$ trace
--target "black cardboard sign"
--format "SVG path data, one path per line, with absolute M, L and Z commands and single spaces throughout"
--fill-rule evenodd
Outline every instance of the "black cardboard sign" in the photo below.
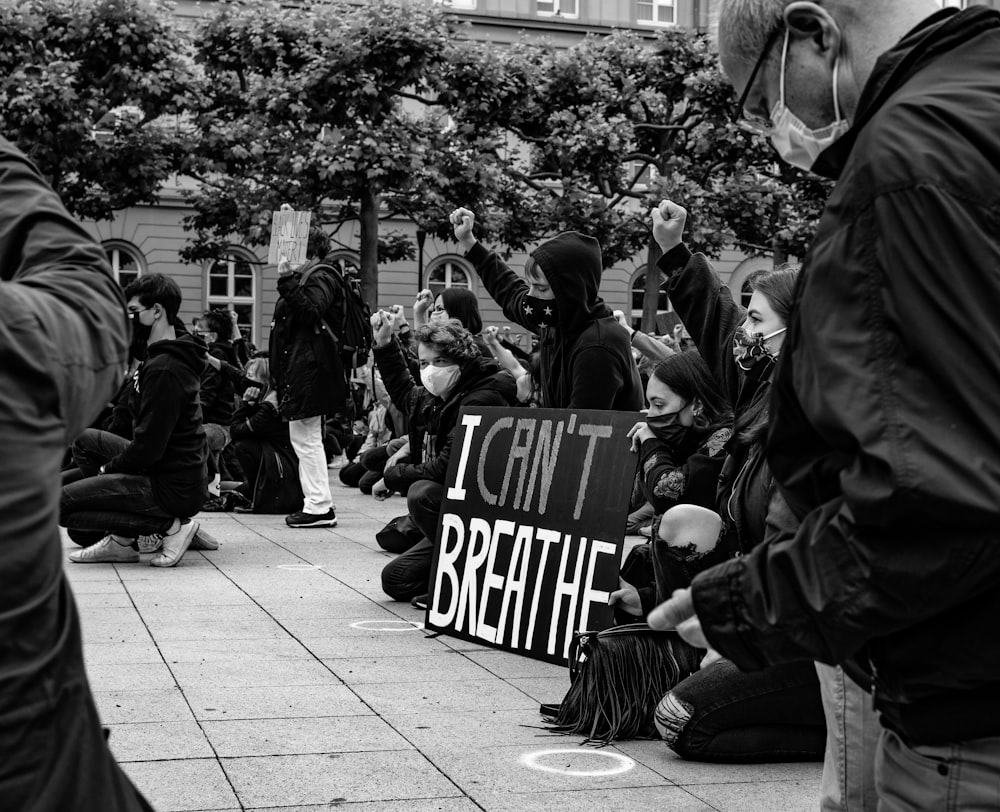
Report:
M 431 630 L 564 665 L 574 630 L 600 630 L 612 626 L 612 610 L 606 601 L 617 587 L 628 505 L 638 459 L 631 451 L 627 433 L 642 416 L 636 413 L 505 408 L 471 408 L 462 410 L 456 430 L 432 568 L 432 600 L 428 607 L 426 626 Z

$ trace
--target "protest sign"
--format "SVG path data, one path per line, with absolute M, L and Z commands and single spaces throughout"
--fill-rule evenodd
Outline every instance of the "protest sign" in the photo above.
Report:
M 311 218 L 311 211 L 296 211 L 289 209 L 281 209 L 273 213 L 268 259 L 268 264 L 277 264 L 283 257 L 294 266 L 305 264 Z
M 617 588 L 625 525 L 637 461 L 626 434 L 642 416 L 636 413 L 505 408 L 467 408 L 462 411 L 456 430 L 438 529 L 426 626 L 432 630 L 564 665 L 574 630 L 601 630 L 613 624 L 609 596 Z

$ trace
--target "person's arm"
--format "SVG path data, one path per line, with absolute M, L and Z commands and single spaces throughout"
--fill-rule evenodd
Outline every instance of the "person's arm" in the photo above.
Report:
M 280 416 L 274 405 L 266 401 L 240 408 L 230 427 L 230 433 L 232 440 L 257 437 L 272 438 L 276 436 L 280 436 L 282 423 Z
M 658 514 L 662 514 L 680 502 L 687 484 L 687 474 L 686 465 L 680 464 L 675 451 L 668 444 L 657 438 L 647 429 L 642 439 L 640 449 L 639 483 L 644 497 L 654 508 Z
M 735 302 L 730 291 L 704 255 L 691 253 L 682 240 L 687 214 L 684 208 L 665 200 L 653 213 L 653 234 L 663 253 L 657 265 L 667 277 L 670 301 L 715 379 L 723 388 L 730 403 L 737 403 L 741 378 L 733 358 L 732 343 L 735 330 L 745 321 L 745 310 Z
M 417 386 L 412 377 L 405 358 L 397 342 L 390 338 L 387 343 L 381 346 L 376 345 L 373 349 L 373 356 L 383 383 L 391 401 L 400 411 L 408 414 L 412 405 L 412 400 Z
M 8 141 L 0 137 L 0 350 L 4 354 L 0 372 L 0 417 L 5 425 L 19 426 L 40 445 L 49 425 L 58 425 L 67 444 L 92 423 L 114 393 L 125 368 L 128 334 L 123 295 L 112 275 L 104 250 L 68 213 L 57 195 L 46 183 L 34 165 Z
M 171 436 L 185 406 L 186 390 L 174 372 L 167 370 L 151 370 L 147 368 L 141 378 L 140 383 L 142 396 L 140 400 L 139 410 L 135 417 L 132 442 L 123 451 L 104 466 L 105 473 L 140 474 L 162 459 Z

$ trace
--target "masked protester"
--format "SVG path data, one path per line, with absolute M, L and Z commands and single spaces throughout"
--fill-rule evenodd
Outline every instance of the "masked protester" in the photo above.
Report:
M 525 266 L 525 281 L 512 272 L 495 253 L 484 248 L 473 235 L 474 214 L 461 207 L 450 215 L 456 237 L 493 299 L 500 305 L 506 317 L 539 337 L 541 405 L 548 408 L 590 409 L 636 411 L 642 408 L 642 386 L 626 332 L 617 322 L 611 310 L 598 295 L 603 266 L 599 242 L 576 232 L 565 232 L 537 247 Z
M 414 600 L 423 608 L 426 604 L 436 531 L 459 412 L 464 407 L 512 406 L 516 399 L 515 378 L 500 369 L 496 362 L 481 355 L 471 333 L 456 320 L 428 322 L 414 331 L 420 368 L 420 385 L 413 380 L 398 342 L 393 341 L 391 321 L 388 313 L 381 311 L 372 317 L 374 332 L 374 357 L 383 382 L 393 404 L 409 418 L 409 459 L 386 469 L 382 480 L 373 485 L 372 494 L 378 497 L 405 490 L 409 516 L 424 535 L 421 541 L 388 564 L 382 572 L 382 589 L 395 600 Z

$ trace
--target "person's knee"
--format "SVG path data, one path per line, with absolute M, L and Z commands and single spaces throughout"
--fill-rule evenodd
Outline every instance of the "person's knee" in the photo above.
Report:
M 678 505 L 666 512 L 661 519 L 658 529 L 658 539 L 674 550 L 697 555 L 712 551 L 717 545 L 722 526 L 721 518 L 712 511 L 694 505 Z
M 412 516 L 416 512 L 431 510 L 436 510 L 440 507 L 442 490 L 440 484 L 427 480 L 422 480 L 411 484 L 407 492 L 407 504 Z
M 659 702 L 654 712 L 654 724 L 660 736 L 669 747 L 676 750 L 682 735 L 691 720 L 693 713 L 693 706 L 670 691 Z
M 391 598 L 398 601 L 408 601 L 427 592 L 427 584 L 429 572 L 429 566 L 421 566 L 419 561 L 408 560 L 404 555 L 388 563 L 383 569 L 381 575 L 382 590 Z

